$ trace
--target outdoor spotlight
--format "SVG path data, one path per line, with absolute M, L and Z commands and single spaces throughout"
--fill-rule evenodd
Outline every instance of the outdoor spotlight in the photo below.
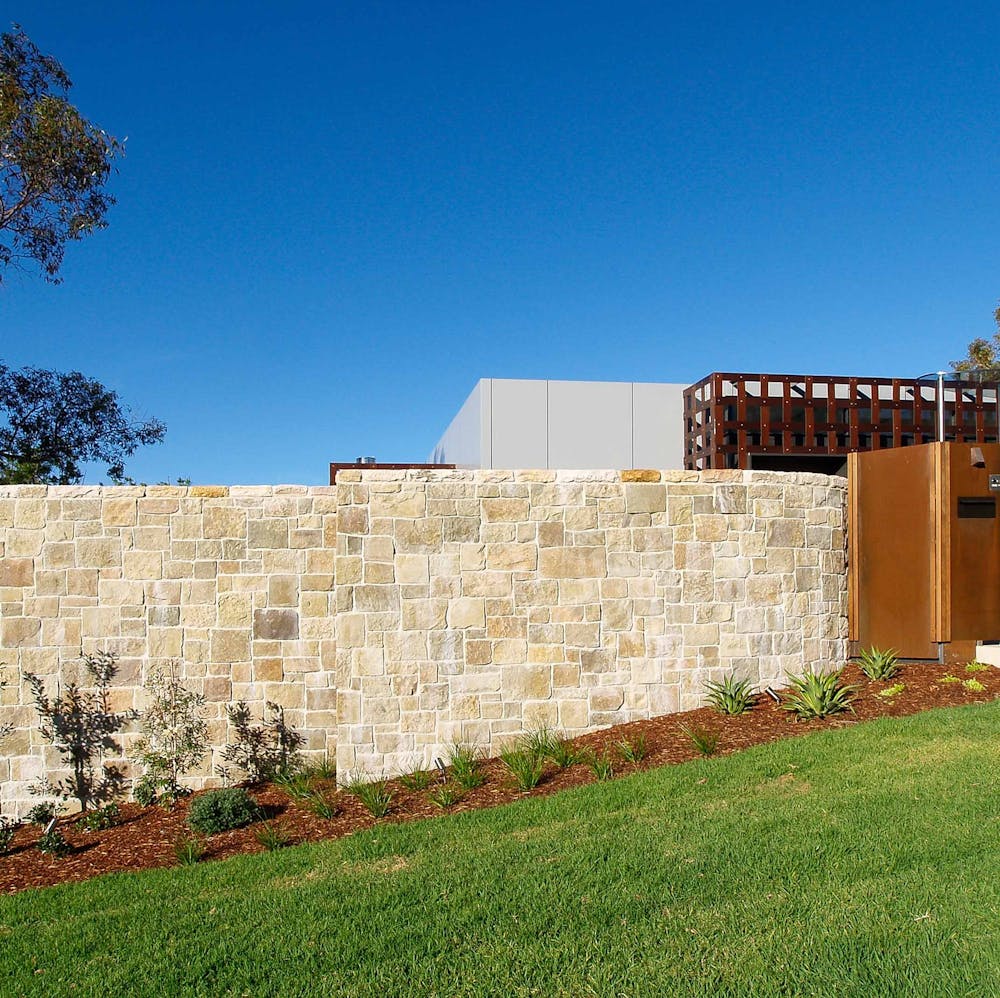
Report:
M 764 691 L 766 695 L 770 698 L 776 703 L 780 703 L 780 697 L 771 687 L 767 687 Z

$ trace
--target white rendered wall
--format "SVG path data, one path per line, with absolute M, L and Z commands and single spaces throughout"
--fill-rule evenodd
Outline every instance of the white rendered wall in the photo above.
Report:
M 465 468 L 635 468 L 681 469 L 683 465 L 683 384 L 505 379 L 483 379 L 479 381 L 433 451 L 430 461 Z

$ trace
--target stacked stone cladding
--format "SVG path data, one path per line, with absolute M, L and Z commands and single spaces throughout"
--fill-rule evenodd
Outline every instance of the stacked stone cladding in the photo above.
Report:
M 346 471 L 334 487 L 0 487 L 0 671 L 10 683 L 0 694 L 0 721 L 15 727 L 0 747 L 0 813 L 22 813 L 31 802 L 28 786 L 59 761 L 39 733 L 24 674 L 38 673 L 53 693 L 57 683 L 81 678 L 79 653 L 104 649 L 120 655 L 113 707 L 142 709 L 149 670 L 175 662 L 187 684 L 207 697 L 212 751 L 191 783 L 208 784 L 228 736 L 224 705 L 245 698 L 258 714 L 267 700 L 280 704 L 314 756 L 335 752 L 339 772 L 388 773 L 428 764 L 455 740 L 474 741 L 493 753 L 510 737 L 534 725 L 548 724 L 571 734 L 700 705 L 704 682 L 733 670 L 760 683 L 781 683 L 789 672 L 838 666 L 846 652 L 845 482 L 835 477 L 755 472 Z M 127 752 L 137 735 L 124 735 Z
M 701 705 L 705 682 L 733 671 L 760 684 L 781 684 L 788 673 L 828 669 L 843 661 L 846 650 L 845 480 L 826 476 L 756 472 L 342 472 L 338 479 L 337 604 L 338 770 L 386 774 L 428 764 L 456 740 L 478 743 L 493 752 L 524 729 L 545 724 L 571 734 Z
M 333 608 L 336 490 L 329 487 L 0 487 L 0 674 L 6 678 L 0 720 L 14 725 L 13 733 L 0 743 L 0 812 L 21 812 L 32 801 L 28 788 L 40 775 L 59 766 L 55 750 L 41 739 L 24 674 L 39 674 L 52 694 L 60 682 L 86 679 L 80 667 L 80 653 L 107 649 L 120 657 L 112 704 L 116 710 L 144 707 L 142 685 L 151 669 L 175 663 L 187 686 L 205 695 L 213 750 L 193 779 L 195 787 L 208 782 L 227 738 L 225 704 L 244 698 L 259 716 L 267 700 L 283 706 L 288 721 L 305 734 L 310 754 L 334 753 L 336 736 L 335 643 Z M 126 749 L 137 735 L 125 734 Z

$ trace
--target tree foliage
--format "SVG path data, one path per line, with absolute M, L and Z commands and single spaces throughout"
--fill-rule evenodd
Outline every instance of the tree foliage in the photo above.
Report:
M 157 443 L 163 439 L 166 427 L 158 420 L 135 421 L 114 391 L 78 372 L 65 373 L 28 367 L 15 371 L 0 362 L 0 484 L 75 484 L 83 479 L 82 462 L 104 462 L 110 479 L 120 482 L 124 477 L 124 462 L 139 446 Z
M 7 266 L 29 261 L 37 265 L 45 279 L 56 284 L 66 242 L 80 238 L 106 226 L 106 214 L 115 199 L 104 190 L 114 158 L 123 154 L 123 143 L 86 120 L 67 99 L 72 83 L 59 61 L 43 54 L 16 24 L 11 32 L 0 34 L 0 282 Z
M 994 311 L 994 318 L 997 330 L 989 340 L 982 338 L 976 338 L 969 344 L 966 357 L 962 359 L 951 363 L 952 370 L 958 373 L 967 372 L 980 372 L 985 380 L 1000 380 L 1000 306 Z

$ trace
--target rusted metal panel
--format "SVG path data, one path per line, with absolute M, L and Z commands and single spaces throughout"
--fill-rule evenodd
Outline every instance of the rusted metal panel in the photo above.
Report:
M 950 610 L 950 634 L 948 640 L 1000 640 L 1000 494 L 989 490 L 989 474 L 1000 474 L 1000 445 L 984 445 L 974 448 L 957 445 L 945 445 L 949 454 L 947 482 L 949 490 L 947 501 L 942 503 L 949 525 L 949 550 L 947 554 L 950 573 L 947 604 Z
M 990 491 L 989 475 L 1000 475 L 1000 445 L 942 442 L 924 446 L 852 455 L 849 462 L 850 638 L 862 646 L 894 647 L 907 658 L 936 658 L 940 649 L 947 661 L 973 654 L 974 642 L 1000 640 L 1000 492 Z
M 851 455 L 849 482 L 851 521 L 851 636 L 863 647 L 895 648 L 905 658 L 937 658 L 937 647 L 931 633 L 936 607 L 934 574 L 929 553 L 935 549 L 934 447 L 926 446 Z

